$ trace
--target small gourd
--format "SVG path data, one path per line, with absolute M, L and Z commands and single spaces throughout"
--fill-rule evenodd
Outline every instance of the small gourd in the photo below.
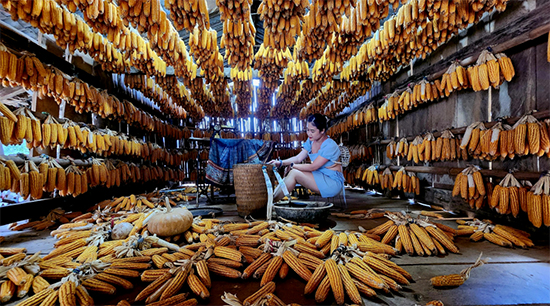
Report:
M 114 240 L 124 239 L 128 237 L 133 228 L 133 225 L 127 222 L 121 222 L 123 223 L 116 224 L 113 229 L 111 234 L 111 238 Z
M 157 213 L 153 216 L 151 218 L 148 223 L 148 231 L 161 237 L 165 237 L 172 236 L 180 234 L 184 232 L 190 228 L 193 221 L 193 217 L 191 213 L 186 207 L 180 207 L 172 209 L 168 200 L 166 197 L 165 204 L 168 211 Z

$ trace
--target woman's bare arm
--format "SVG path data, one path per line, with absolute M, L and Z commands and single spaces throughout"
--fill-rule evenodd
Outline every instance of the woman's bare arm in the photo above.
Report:
M 320 168 L 326 163 L 329 161 L 329 160 L 321 156 L 319 156 L 310 164 L 297 164 L 293 166 L 293 168 L 302 171 L 311 172 L 316 170 Z

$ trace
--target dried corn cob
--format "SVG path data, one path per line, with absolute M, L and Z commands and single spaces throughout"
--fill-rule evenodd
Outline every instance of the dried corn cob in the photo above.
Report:
M 45 288 L 45 290 L 43 290 L 37 293 L 16 305 L 21 306 L 34 306 L 38 305 L 43 301 L 49 296 L 55 293 L 53 288 Z M 56 296 L 57 298 L 57 293 Z
M 263 285 L 260 289 L 250 296 L 243 301 L 243 305 L 246 306 L 254 305 L 255 303 L 269 293 L 273 293 L 275 291 L 276 287 L 274 282 L 270 282 L 264 286 Z
M 35 277 L 34 278 L 32 285 L 33 291 L 34 292 L 36 296 L 36 294 L 43 291 L 43 290 L 48 288 L 50 284 L 43 278 L 39 275 Z
M 92 306 L 94 305 L 94 301 L 93 299 L 89 294 L 85 287 L 84 287 L 80 285 L 76 287 L 76 300 L 78 304 L 78 305 L 87 306 Z
M 401 274 L 388 266 L 383 262 L 376 257 L 368 256 L 367 255 L 363 257 L 363 262 L 364 262 L 375 271 L 381 274 L 386 275 L 395 280 L 400 284 L 409 285 L 409 280 Z
M 272 255 L 269 253 L 264 253 L 259 257 L 243 271 L 242 276 L 243 279 L 247 279 L 249 277 L 260 267 L 272 258 Z
M 242 274 L 238 271 L 229 267 L 212 262 L 210 260 L 206 262 L 208 263 L 207 264 L 209 271 L 215 274 L 230 278 L 241 278 Z
M 11 280 L 7 280 L 0 285 L 0 301 L 1 303 L 5 303 L 9 301 L 16 293 L 16 289 L 17 289 L 15 285 Z
M 116 290 L 117 289 L 113 286 L 109 284 L 102 281 L 97 280 L 97 279 L 90 278 L 82 282 L 82 286 L 84 286 L 87 290 L 107 294 L 115 294 Z
M 482 252 L 479 257 L 474 264 L 467 268 L 462 270 L 460 274 L 454 274 L 448 275 L 438 276 L 431 278 L 432 286 L 437 287 L 456 287 L 462 285 L 470 277 L 470 273 L 473 268 L 480 267 L 488 261 L 480 259 L 482 258 Z
M 343 285 L 340 273 L 337 265 L 335 261 L 331 258 L 325 261 L 325 268 L 327 272 L 327 276 L 329 277 L 331 287 L 337 304 L 343 304 L 345 298 Z
M 62 284 L 58 292 L 59 297 L 58 298 L 59 301 L 61 306 L 67 306 L 76 305 L 76 286 L 74 282 L 69 280 Z
M 209 291 L 208 290 L 205 285 L 201 282 L 200 278 L 195 275 L 192 272 L 187 278 L 187 283 L 192 291 L 203 299 L 207 299 L 210 295 Z
M 330 280 L 328 274 L 321 282 L 317 288 L 316 294 L 315 295 L 315 299 L 317 303 L 321 303 L 325 301 L 330 291 Z
M 309 281 L 312 275 L 311 271 L 306 268 L 292 252 L 287 250 L 283 253 L 283 257 L 284 261 L 288 264 L 291 269 L 297 273 L 300 277 L 306 281 Z
M 10 281 L 11 280 L 16 286 L 20 286 L 25 284 L 27 280 L 26 276 L 28 275 L 22 268 L 18 267 L 14 267 L 7 271 L 6 275 Z

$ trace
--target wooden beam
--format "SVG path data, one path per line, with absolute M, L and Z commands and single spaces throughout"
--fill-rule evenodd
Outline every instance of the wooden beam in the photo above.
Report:
M 26 92 L 27 91 L 23 88 L 19 86 L 17 87 L 11 89 L 13 90 L 8 90 L 4 92 L 0 93 L 0 101 L 4 102 L 5 101 L 9 99 L 17 96 L 21 94 Z

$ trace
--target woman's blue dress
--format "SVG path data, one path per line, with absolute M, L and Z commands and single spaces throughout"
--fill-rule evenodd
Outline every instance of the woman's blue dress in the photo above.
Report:
M 335 141 L 329 138 L 322 143 L 320 148 L 317 153 L 312 153 L 311 140 L 308 139 L 304 144 L 303 147 L 308 153 L 309 157 L 312 163 L 319 155 L 329 160 L 318 169 L 312 172 L 313 175 L 322 197 L 326 198 L 329 197 L 333 197 L 339 194 L 343 189 L 345 179 L 342 172 L 326 168 L 334 165 L 339 158 L 341 153 L 339 148 Z

